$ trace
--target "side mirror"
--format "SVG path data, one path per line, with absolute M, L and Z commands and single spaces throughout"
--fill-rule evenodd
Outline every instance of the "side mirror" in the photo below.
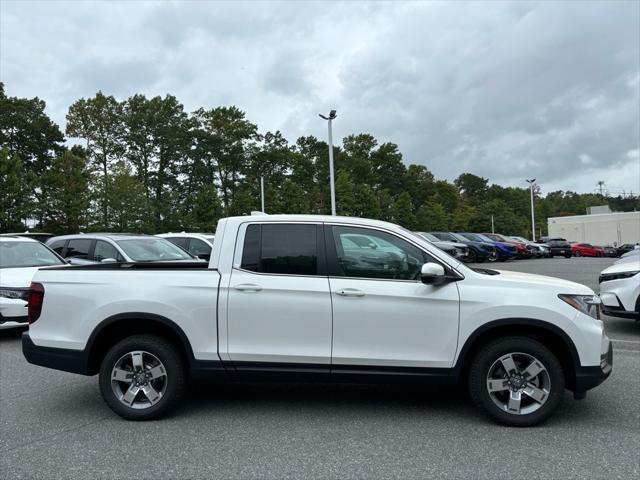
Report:
M 105 258 L 101 260 L 101 263 L 113 263 L 117 262 L 117 260 L 113 258 Z
M 210 254 L 201 254 L 196 256 L 199 257 L 197 258 L 207 261 L 211 260 L 210 259 Z
M 442 282 L 446 278 L 445 273 L 444 267 L 437 263 L 432 262 L 428 262 L 422 265 L 421 272 L 421 279 L 422 283 L 429 284 L 437 284 Z

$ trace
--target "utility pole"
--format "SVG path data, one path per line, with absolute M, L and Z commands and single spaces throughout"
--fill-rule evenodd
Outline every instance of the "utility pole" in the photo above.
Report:
M 495 233 L 494 224 L 494 217 L 495 216 L 491 215 L 491 230 L 493 234 Z
M 262 175 L 260 178 L 261 199 L 261 211 L 266 214 L 265 209 L 264 188 L 264 178 Z
M 533 179 L 526 179 L 527 183 L 531 184 L 530 185 L 530 189 L 531 211 L 532 233 L 532 241 L 535 242 L 535 226 L 534 205 L 534 200 L 533 191 L 534 183 L 536 179 L 535 178 Z
M 330 186 L 331 194 L 331 211 L 333 216 L 337 215 L 336 214 L 335 188 L 334 175 L 333 147 L 332 134 L 332 121 L 337 117 L 336 110 L 331 110 L 328 117 L 321 114 L 319 114 L 320 117 L 328 121 L 328 133 L 329 155 Z

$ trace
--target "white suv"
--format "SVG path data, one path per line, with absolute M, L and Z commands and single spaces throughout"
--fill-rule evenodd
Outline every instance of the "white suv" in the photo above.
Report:
M 604 313 L 611 316 L 636 319 L 640 321 L 640 255 L 636 259 L 625 262 L 615 264 L 602 271 L 599 277 L 600 289 L 600 296 L 602 301 Z
M 65 265 L 64 260 L 38 241 L 33 239 L 16 236 L 1 236 L 0 241 L 0 329 L 23 326 L 27 325 L 27 300 L 32 277 L 40 267 Z

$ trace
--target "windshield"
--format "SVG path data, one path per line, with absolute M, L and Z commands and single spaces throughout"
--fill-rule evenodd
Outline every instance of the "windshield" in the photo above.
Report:
M 479 239 L 479 241 L 489 243 L 494 243 L 494 240 L 484 235 L 480 234 L 476 234 L 476 235 Z
M 170 242 L 162 238 L 152 238 L 144 237 L 133 239 L 119 240 L 116 242 L 122 249 L 133 261 L 140 262 L 162 261 L 189 260 L 194 258 L 183 250 Z
M 422 236 L 422 237 L 431 242 L 439 242 L 440 240 L 438 238 L 431 234 L 426 232 L 418 232 L 418 235 Z
M 461 235 L 456 233 L 451 233 L 455 240 L 454 241 L 463 243 L 468 241 L 468 239 L 467 239 Z
M 46 247 L 39 242 L 19 241 L 4 241 L 0 240 L 0 268 L 33 267 L 60 265 L 65 263 Z
M 481 237 L 481 235 L 470 233 L 460 233 L 459 235 L 463 236 L 465 238 L 471 241 L 480 242 L 484 242 L 487 240 L 483 240 Z

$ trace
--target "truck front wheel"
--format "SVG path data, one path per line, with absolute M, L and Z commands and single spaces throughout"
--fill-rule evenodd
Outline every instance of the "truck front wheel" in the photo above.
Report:
M 135 335 L 122 340 L 111 348 L 102 361 L 99 374 L 99 382 L 101 394 L 108 405 L 115 413 L 128 420 L 150 420 L 159 418 L 177 407 L 185 393 L 186 377 L 184 362 L 174 346 L 163 338 L 149 335 Z
M 565 387 L 564 372 L 556 356 L 540 342 L 527 337 L 505 337 L 492 341 L 480 350 L 474 359 L 469 372 L 469 384 L 471 396 L 475 403 L 501 424 L 516 426 L 533 426 L 546 420 L 559 406 L 563 398 Z

